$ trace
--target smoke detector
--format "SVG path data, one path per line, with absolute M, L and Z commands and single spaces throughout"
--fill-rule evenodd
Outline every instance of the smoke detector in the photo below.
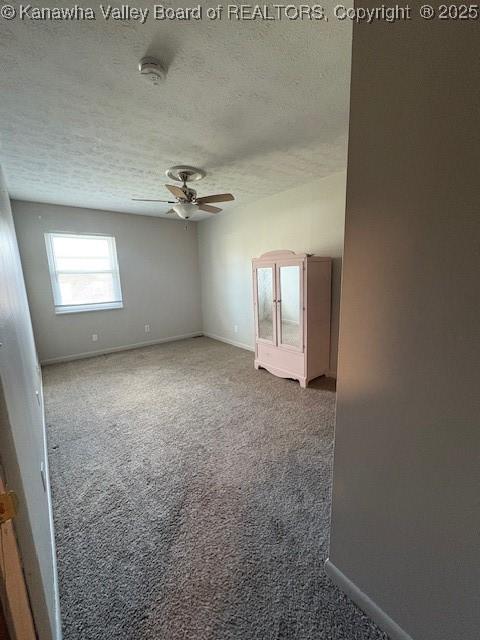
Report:
M 153 84 L 158 85 L 161 81 L 165 79 L 166 75 L 166 71 L 159 60 L 155 58 L 151 57 L 145 57 L 140 60 L 139 65 L 139 70 L 142 75 L 147 80 Z

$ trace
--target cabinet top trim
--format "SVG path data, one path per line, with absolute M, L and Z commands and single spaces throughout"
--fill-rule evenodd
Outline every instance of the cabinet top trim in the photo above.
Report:
M 307 253 L 296 253 L 290 250 L 277 250 L 273 251 L 270 251 L 263 254 L 257 258 L 253 258 L 253 262 L 261 261 L 265 261 L 274 262 L 282 260 L 305 259 L 315 261 L 331 261 L 331 257 L 322 257 Z
M 270 251 L 263 254 L 257 259 L 264 259 L 273 260 L 277 259 L 294 258 L 303 258 L 307 257 L 312 254 L 302 253 L 296 253 L 290 250 L 277 250 L 273 251 Z

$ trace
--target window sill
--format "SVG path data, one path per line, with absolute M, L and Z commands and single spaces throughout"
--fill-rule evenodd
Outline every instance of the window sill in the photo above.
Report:
M 83 305 L 74 305 L 58 307 L 55 307 L 55 314 L 58 315 L 87 312 L 94 311 L 98 311 L 116 309 L 123 309 L 123 302 L 110 302 L 108 303 L 91 304 Z

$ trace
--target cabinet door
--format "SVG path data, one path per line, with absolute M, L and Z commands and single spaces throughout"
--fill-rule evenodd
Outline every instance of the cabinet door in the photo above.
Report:
M 278 264 L 276 269 L 277 281 L 277 345 L 287 349 L 298 351 L 303 351 L 303 321 L 304 317 L 303 308 L 304 291 L 303 290 L 303 262 L 291 262 L 284 264 Z
M 254 271 L 255 297 L 255 314 L 256 334 L 257 340 L 267 342 L 272 344 L 276 344 L 276 314 L 275 283 L 275 268 L 274 264 L 266 264 L 256 267 Z

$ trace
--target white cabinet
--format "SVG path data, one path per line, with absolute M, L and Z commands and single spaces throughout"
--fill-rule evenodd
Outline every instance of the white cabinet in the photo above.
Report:
M 329 365 L 330 337 L 331 258 L 318 257 L 282 250 L 266 253 L 252 261 L 253 275 L 255 329 L 255 368 L 263 368 L 280 377 L 297 379 L 302 387 L 306 387 L 309 381 L 328 372 Z

